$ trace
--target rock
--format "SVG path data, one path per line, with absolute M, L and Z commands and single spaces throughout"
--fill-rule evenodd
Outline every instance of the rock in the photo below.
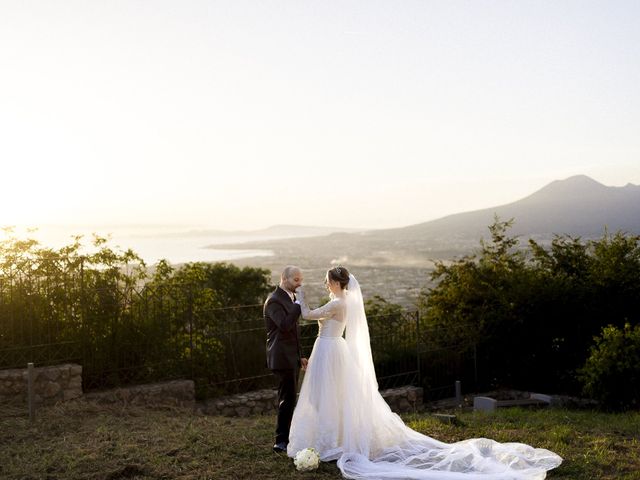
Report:
M 497 408 L 497 400 L 489 397 L 483 397 L 479 396 L 474 398 L 474 410 L 479 411 L 494 412 Z
M 552 397 L 549 395 L 537 393 L 531 393 L 529 398 L 536 400 L 540 400 L 550 404 L 552 403 Z
M 269 390 L 263 390 L 261 394 L 259 396 L 260 399 L 264 400 L 268 400 L 272 399 L 277 398 L 277 394 L 275 391 Z
M 44 398 L 49 398 L 53 397 L 58 394 L 61 390 L 61 388 L 59 384 L 54 382 L 48 382 L 45 387 L 43 394 Z
M 61 372 L 59 368 L 50 368 L 43 371 L 44 376 L 50 380 L 50 381 L 55 382 L 60 376 Z
M 73 390 L 65 390 L 63 393 L 63 400 L 66 401 L 81 397 L 82 396 L 82 392 L 81 391 Z
M 238 416 L 243 417 L 249 416 L 250 412 L 251 412 L 250 408 L 243 406 L 236 408 L 236 412 Z
M 69 380 L 68 385 L 71 388 L 81 388 L 82 386 L 82 381 L 81 377 L 74 377 Z
M 433 414 L 433 417 L 439 420 L 440 422 L 448 424 L 457 424 L 459 423 L 457 419 L 456 415 L 444 414 Z

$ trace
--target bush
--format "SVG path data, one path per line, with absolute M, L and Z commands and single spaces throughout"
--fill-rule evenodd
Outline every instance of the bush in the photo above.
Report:
M 532 240 L 521 246 L 519 239 L 507 233 L 514 220 L 504 222 L 497 219 L 489 228 L 491 235 L 489 240 L 481 242 L 481 248 L 471 255 L 448 262 L 437 262 L 431 278 L 437 285 L 422 292 L 418 304 L 420 310 L 422 341 L 432 349 L 460 345 L 477 347 L 479 380 L 478 388 L 508 387 L 579 394 L 582 387 L 575 372 L 584 365 L 595 336 L 599 335 L 607 322 L 621 329 L 640 309 L 640 237 L 619 232 L 612 234 L 606 232 L 601 239 L 587 241 L 567 236 L 556 236 L 550 244 L 543 246 Z
M 44 248 L 36 240 L 16 238 L 11 229 L 4 229 L 4 238 L 0 235 L 0 368 L 22 367 L 28 362 L 44 365 L 73 361 L 83 364 L 84 389 L 93 389 L 168 379 L 190 377 L 198 382 L 198 388 L 240 376 L 254 376 L 263 371 L 248 370 L 252 358 L 259 367 L 264 361 L 263 336 L 258 347 L 239 353 L 235 342 L 243 333 L 263 326 L 260 304 L 271 289 L 269 270 L 248 267 L 241 268 L 225 263 L 188 263 L 177 268 L 162 260 L 150 272 L 141 258 L 133 251 L 110 247 L 107 239 L 95 235 L 90 246 L 83 245 L 81 236 L 75 236 L 72 243 L 59 249 Z
M 595 338 L 595 344 L 591 349 L 590 354 L 584 366 L 580 371 L 579 376 L 584 385 L 584 393 L 601 402 L 602 407 L 613 410 L 621 410 L 640 407 L 640 324 L 633 327 L 628 322 L 622 329 L 611 325 L 603 328 L 601 336 Z

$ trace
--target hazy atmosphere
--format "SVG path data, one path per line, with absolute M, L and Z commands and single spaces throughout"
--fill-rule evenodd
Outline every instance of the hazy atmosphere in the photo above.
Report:
M 223 229 L 260 229 L 277 223 L 366 228 L 397 227 L 518 200 L 552 181 L 583 173 L 610 187 L 640 182 L 640 39 L 638 2 L 556 2 L 364 1 L 342 2 L 276 1 L 230 1 L 58 1 L 3 1 L 0 10 L 0 155 L 3 165 L 1 225 L 167 225 Z
M 172 479 L 402 479 L 639 480 L 640 449 L 640 0 L 0 0 L 0 478 L 61 480 Z

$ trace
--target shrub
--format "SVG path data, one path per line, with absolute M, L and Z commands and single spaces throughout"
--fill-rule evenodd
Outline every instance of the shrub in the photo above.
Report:
M 597 337 L 584 366 L 579 372 L 579 376 L 584 386 L 584 393 L 601 402 L 602 406 L 607 409 L 618 410 L 640 407 L 640 324 L 633 327 L 627 322 L 622 329 L 611 325 L 603 328 L 601 336 Z
M 620 328 L 640 309 L 640 237 L 620 232 L 609 234 L 606 230 L 602 238 L 595 240 L 583 240 L 564 235 L 555 237 L 549 245 L 543 246 L 530 239 L 526 247 L 507 233 L 514 220 L 504 222 L 497 219 L 489 228 L 492 238 L 481 242 L 481 248 L 473 254 L 448 262 L 437 262 L 431 277 L 436 286 L 422 291 L 418 303 L 421 321 L 422 341 L 432 349 L 448 347 L 452 345 L 476 345 L 480 388 L 493 388 L 501 386 L 578 394 L 582 387 L 575 372 L 584 365 L 595 336 L 600 334 L 606 322 Z

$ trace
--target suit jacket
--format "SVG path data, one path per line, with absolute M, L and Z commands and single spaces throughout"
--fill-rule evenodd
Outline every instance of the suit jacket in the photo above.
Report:
M 266 350 L 267 368 L 272 369 L 295 369 L 301 366 L 301 348 L 299 338 L 300 334 L 298 320 L 301 313 L 301 307 L 292 301 L 288 294 L 282 288 L 278 287 L 270 294 L 265 303 L 263 311 L 267 333 Z

